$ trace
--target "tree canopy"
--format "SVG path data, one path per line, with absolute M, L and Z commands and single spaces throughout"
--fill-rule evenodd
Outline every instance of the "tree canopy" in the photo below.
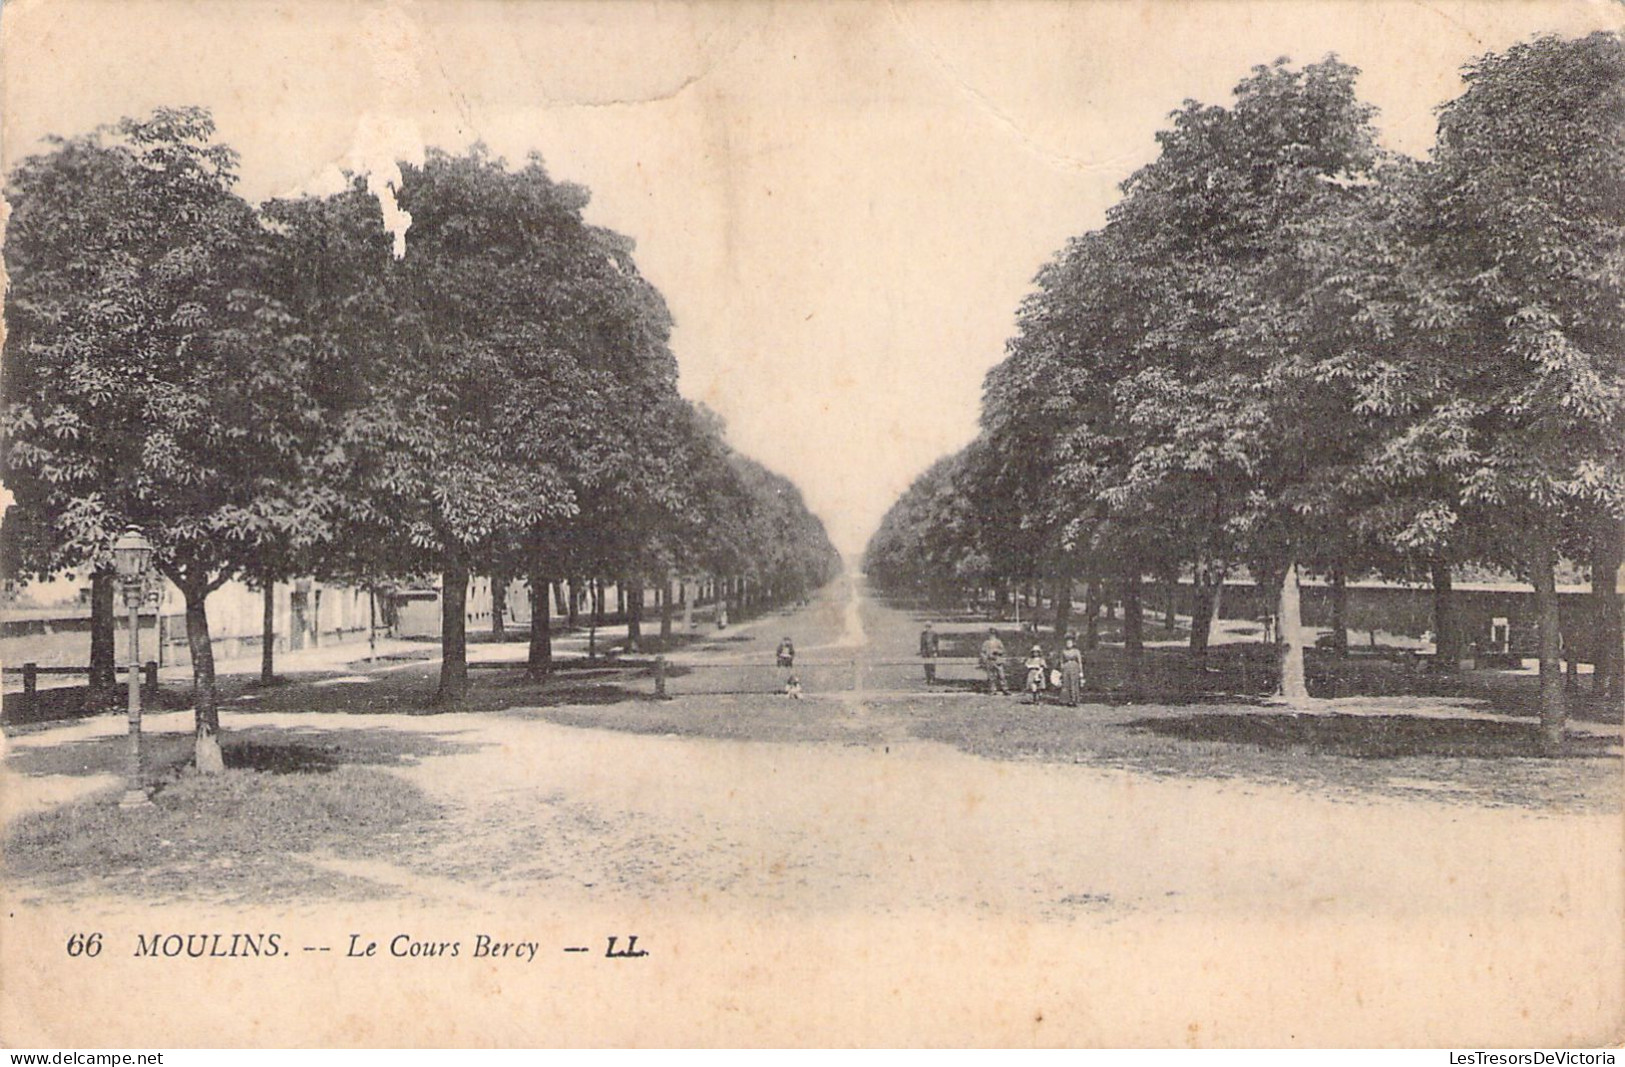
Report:
M 213 665 L 205 602 L 209 593 L 238 575 L 264 584 L 304 573 L 370 584 L 439 573 L 444 611 L 441 699 L 455 704 L 465 691 L 464 598 L 473 575 L 653 580 L 677 571 L 747 577 L 788 597 L 834 576 L 835 551 L 791 483 L 730 451 L 716 422 L 678 395 L 670 311 L 637 269 L 631 239 L 585 222 L 586 189 L 551 177 L 537 155 L 515 168 L 477 146 L 459 155 L 431 149 L 421 164 L 403 163 L 393 198 L 412 219 L 399 257 L 375 192 L 361 176 L 333 195 L 275 200 L 254 208 L 234 192 L 237 160 L 202 109 L 163 110 L 50 145 L 11 172 L 4 414 L 6 483 L 16 497 L 2 534 L 9 574 L 24 576 L 104 565 L 122 528 L 138 525 L 156 545 L 158 565 L 184 594 L 198 700 L 199 767 L 219 767 Z
M 1214 596 L 1224 572 L 1241 568 L 1282 587 L 1283 689 L 1303 698 L 1302 645 L 1286 595 L 1303 569 L 1333 576 L 1429 573 L 1447 589 L 1450 566 L 1479 562 L 1528 577 L 1541 601 L 1546 738 L 1562 736 L 1553 569 L 1560 557 L 1589 559 L 1615 608 L 1603 649 L 1620 645 L 1613 583 L 1625 520 L 1621 266 L 1625 69 L 1619 35 L 1600 33 L 1578 40 L 1543 37 L 1476 61 L 1463 72 L 1465 91 L 1440 110 L 1438 145 L 1428 161 L 1409 160 L 1381 150 L 1373 109 L 1355 93 L 1357 71 L 1332 57 L 1298 68 L 1283 60 L 1253 69 L 1225 107 L 1188 101 L 1157 136 L 1159 156 L 1128 179 L 1104 226 L 1071 240 L 1039 273 L 1002 362 L 987 375 L 979 440 L 922 475 L 884 519 L 865 564 L 883 587 L 920 589 L 1046 577 L 1111 576 L 1128 589 L 1145 574 L 1190 574 Z M 1604 652 L 1598 669 L 1617 695 L 1618 653 Z M 1206 627 L 1193 626 L 1193 648 L 1200 650 Z

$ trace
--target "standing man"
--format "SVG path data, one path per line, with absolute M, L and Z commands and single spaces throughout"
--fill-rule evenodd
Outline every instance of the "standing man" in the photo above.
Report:
M 925 679 L 929 687 L 935 682 L 935 666 L 932 661 L 939 655 L 939 639 L 931 624 L 927 622 L 919 638 L 919 655 L 925 660 L 924 669 Z
M 990 628 L 987 639 L 982 644 L 980 650 L 980 659 L 982 668 L 986 673 L 988 681 L 988 690 L 990 695 L 997 693 L 1005 696 L 1009 693 L 1004 666 L 1005 649 L 997 634 L 996 629 Z

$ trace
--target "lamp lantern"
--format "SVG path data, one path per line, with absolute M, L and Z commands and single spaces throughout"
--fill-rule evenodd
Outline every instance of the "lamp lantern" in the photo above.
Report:
M 138 583 L 144 578 L 150 566 L 154 549 L 138 527 L 128 526 L 113 545 L 114 566 L 120 579 L 126 583 Z

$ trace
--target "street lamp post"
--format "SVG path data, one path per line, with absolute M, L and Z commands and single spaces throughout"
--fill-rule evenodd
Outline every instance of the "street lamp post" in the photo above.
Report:
M 139 611 L 145 597 L 145 580 L 154 550 L 138 528 L 130 526 L 118 539 L 113 548 L 115 568 L 123 584 L 124 599 L 129 612 L 128 725 L 128 754 L 126 791 L 120 802 L 120 807 L 135 807 L 151 803 L 145 789 L 142 759 L 139 628 Z

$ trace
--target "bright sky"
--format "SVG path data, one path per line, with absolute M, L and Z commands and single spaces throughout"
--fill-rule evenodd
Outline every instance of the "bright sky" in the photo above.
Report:
M 844 551 L 859 551 L 887 507 L 921 469 L 974 436 L 983 374 L 1000 359 L 1016 308 L 1041 263 L 1069 237 L 1099 224 L 1121 180 L 1155 153 L 1154 133 L 1186 97 L 1220 103 L 1251 66 L 1284 55 L 1307 62 L 1333 51 L 1365 72 L 1360 84 L 1393 147 L 1420 154 L 1431 144 L 1434 106 L 1457 93 L 1460 64 L 1545 29 L 1570 34 L 1622 25 L 1621 8 L 1598 0 L 1551 3 L 897 3 L 582 4 L 502 2 L 254 3 L 14 0 L 4 8 L 3 161 L 7 169 L 49 133 L 71 134 L 163 104 L 207 104 L 242 159 L 242 192 L 251 199 L 336 188 L 341 167 L 387 174 L 394 159 L 419 157 L 424 143 L 457 150 L 478 139 L 513 161 L 540 150 L 553 175 L 591 188 L 590 219 L 636 238 L 640 266 L 673 308 L 682 392 L 720 412 L 735 446 L 795 479 Z

